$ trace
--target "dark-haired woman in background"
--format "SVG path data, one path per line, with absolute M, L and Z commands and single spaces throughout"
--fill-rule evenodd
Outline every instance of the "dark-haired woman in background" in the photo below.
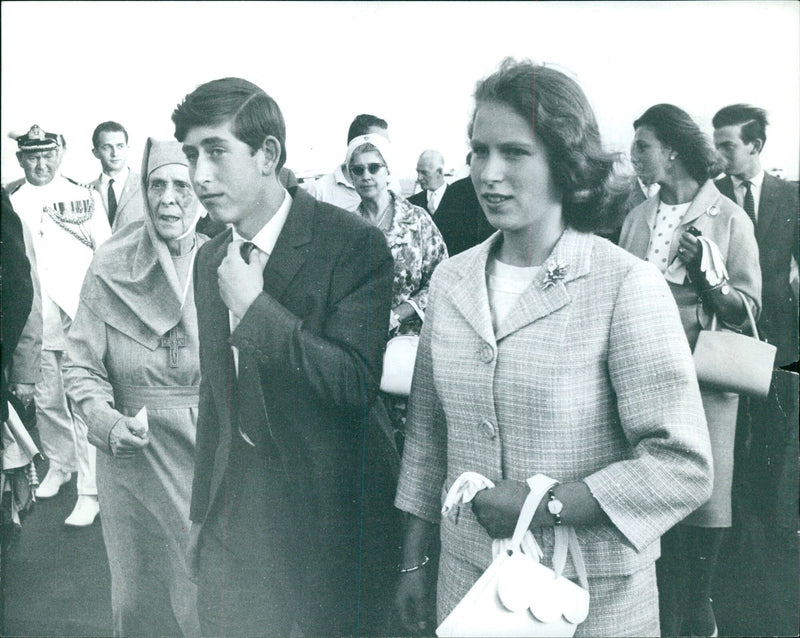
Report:
M 757 246 L 752 223 L 741 208 L 720 194 L 712 180 L 715 175 L 716 156 L 709 140 L 687 113 L 670 103 L 652 106 L 634 123 L 635 135 L 630 156 L 636 171 L 646 183 L 660 183 L 660 192 L 632 210 L 624 222 L 619 245 L 660 268 L 675 298 L 690 346 L 694 348 L 700 329 L 709 325 L 713 313 L 724 324 L 738 326 L 746 321 L 745 297 L 757 316 L 760 307 L 761 279 Z M 659 568 L 663 632 L 665 636 L 685 635 L 704 636 L 716 635 L 716 624 L 710 600 L 715 565 L 725 529 L 731 525 L 731 489 L 734 437 L 739 395 L 700 387 L 713 450 L 714 487 L 711 499 L 665 536 Z M 720 272 L 704 273 L 700 268 L 703 249 L 696 235 L 697 231 L 716 245 L 725 267 Z
M 446 617 L 492 561 L 492 538 L 510 537 L 528 491 L 526 479 L 540 473 L 559 481 L 553 495 L 564 504 L 559 518 L 576 529 L 589 576 L 590 611 L 575 635 L 658 636 L 659 626 L 655 567 L 660 535 L 703 503 L 711 492 L 710 446 L 692 360 L 672 296 L 656 269 L 589 232 L 600 222 L 601 204 L 615 158 L 603 151 L 595 117 L 583 92 L 573 80 L 552 68 L 507 60 L 497 73 L 478 83 L 470 132 L 472 152 L 471 178 L 488 221 L 499 231 L 481 244 L 442 263 L 434 273 L 410 400 L 406 441 L 396 503 L 408 516 L 396 603 L 409 632 L 425 621 L 427 551 L 437 523 L 441 522 L 441 555 L 438 582 L 438 621 Z M 471 509 L 463 506 L 457 519 L 440 517 L 443 493 L 465 470 L 480 473 L 496 485 L 477 494 Z M 556 518 L 541 504 L 530 525 L 548 564 L 552 559 Z

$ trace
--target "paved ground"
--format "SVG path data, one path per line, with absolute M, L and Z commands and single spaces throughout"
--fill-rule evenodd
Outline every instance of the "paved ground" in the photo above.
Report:
M 40 502 L 24 522 L 23 534 L 17 546 L 6 558 L 2 576 L 4 587 L 4 626 L 0 631 L 3 636 L 110 636 L 112 632 L 109 591 L 110 580 L 99 520 L 89 528 L 78 530 L 66 528 L 63 524 L 75 501 L 75 477 L 55 498 Z M 797 533 L 779 534 L 771 532 L 755 507 L 740 513 L 738 530 L 731 534 L 717 581 L 714 603 L 721 636 L 798 636 L 800 619 L 800 597 L 798 579 L 800 556 Z

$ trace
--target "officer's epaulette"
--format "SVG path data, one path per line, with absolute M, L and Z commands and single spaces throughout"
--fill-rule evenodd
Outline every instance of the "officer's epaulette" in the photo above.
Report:
M 91 190 L 92 188 L 91 184 L 83 183 L 73 179 L 65 175 L 62 175 L 65 179 L 75 185 Z

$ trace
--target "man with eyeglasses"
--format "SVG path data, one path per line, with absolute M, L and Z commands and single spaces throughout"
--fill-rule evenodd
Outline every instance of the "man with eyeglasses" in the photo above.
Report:
M 99 193 L 60 174 L 59 169 L 64 153 L 65 144 L 61 135 L 46 132 L 35 124 L 26 134 L 17 137 L 17 158 L 25 173 L 25 181 L 10 193 L 11 204 L 31 232 L 42 296 L 43 338 L 40 381 L 35 384 L 34 395 L 36 418 L 44 454 L 49 460 L 49 471 L 35 493 L 38 500 L 55 496 L 76 470 L 78 500 L 65 525 L 84 528 L 93 523 L 99 511 L 95 474 L 95 448 L 88 443 L 86 424 L 69 408 L 63 386 L 62 367 L 67 357 L 66 334 L 77 309 L 81 284 L 96 248 L 111 235 Z

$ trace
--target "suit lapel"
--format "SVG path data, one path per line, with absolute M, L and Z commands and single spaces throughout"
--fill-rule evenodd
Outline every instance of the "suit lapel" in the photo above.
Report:
M 720 193 L 728 198 L 735 203 L 737 202 L 733 188 L 733 184 L 732 180 L 729 175 L 715 182 L 715 183 Z
M 454 306 L 464 317 L 470 325 L 483 340 L 489 343 L 495 343 L 495 338 L 488 301 L 488 293 L 486 288 L 485 273 L 486 264 L 489 254 L 500 235 L 499 234 L 482 243 L 477 250 L 469 254 L 469 260 L 461 272 L 461 276 L 447 292 Z
M 298 187 L 293 194 L 293 202 L 285 223 L 266 266 L 264 273 L 264 290 L 280 302 L 286 289 L 300 268 L 307 259 L 310 253 L 310 247 L 313 235 L 313 218 L 316 201 Z
M 118 218 L 122 209 L 129 203 L 138 187 L 138 175 L 131 170 L 130 170 L 120 198 L 117 209 L 117 216 Z
M 759 202 L 757 217 L 757 222 L 755 232 L 757 241 L 760 246 L 770 234 L 770 228 L 778 216 L 778 205 L 776 184 L 777 180 L 771 175 L 765 172 L 762 184 L 762 190 Z
M 498 328 L 496 337 L 498 341 L 505 337 L 567 305 L 572 300 L 564 284 L 584 276 L 589 271 L 592 236 L 567 228 L 543 266 L 542 271 L 522 295 Z
M 220 296 L 216 278 L 216 270 L 226 254 L 231 238 L 231 232 L 227 230 L 225 238 L 216 249 L 209 271 L 200 275 L 209 278 L 203 289 L 205 294 L 197 297 L 196 302 L 203 305 L 206 312 L 197 315 L 203 318 L 205 323 L 201 328 L 204 335 L 209 335 L 205 343 L 209 350 L 208 360 L 219 364 L 203 371 L 207 376 L 214 400 L 219 431 L 219 437 L 212 470 L 209 494 L 209 504 L 213 504 L 228 465 L 231 439 L 231 405 L 234 374 L 230 344 L 230 323 L 228 310 Z

